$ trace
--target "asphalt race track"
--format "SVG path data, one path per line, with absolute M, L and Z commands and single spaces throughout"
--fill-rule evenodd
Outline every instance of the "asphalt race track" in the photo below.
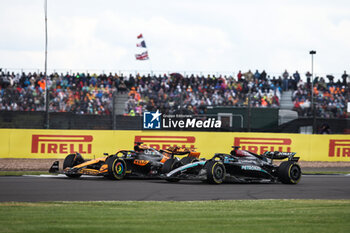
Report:
M 115 200 L 174 200 L 178 201 L 187 200 L 212 200 L 245 199 L 350 199 L 350 175 L 304 175 L 298 185 L 270 184 L 232 184 L 210 185 L 195 181 L 182 181 L 178 183 L 171 183 L 161 180 L 129 180 L 115 181 L 97 177 L 83 177 L 79 179 L 70 179 L 63 176 L 13 176 L 8 177 L 4 176 L 0 177 L 0 201 L 82 201 Z

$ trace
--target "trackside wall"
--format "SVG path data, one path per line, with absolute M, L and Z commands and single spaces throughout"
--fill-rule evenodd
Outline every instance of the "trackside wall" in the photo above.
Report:
M 123 149 L 132 149 L 134 145 L 134 141 L 140 141 L 153 147 L 160 149 L 176 145 L 197 148 L 201 153 L 201 157 L 210 158 L 217 152 L 228 153 L 233 145 L 240 146 L 245 149 L 258 153 L 277 150 L 282 151 L 297 152 L 297 156 L 300 156 L 302 161 L 350 161 L 350 135 L 313 135 L 291 134 L 261 133 L 203 132 L 165 131 L 133 131 L 89 130 L 43 130 L 21 129 L 0 129 L 0 158 L 63 158 L 68 154 L 76 151 L 81 153 L 86 158 L 100 157 L 104 153 L 114 153 L 118 150 Z

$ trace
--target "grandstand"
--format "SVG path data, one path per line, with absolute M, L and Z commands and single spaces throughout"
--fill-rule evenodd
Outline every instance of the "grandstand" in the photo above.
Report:
M 298 72 L 290 76 L 285 70 L 280 77 L 271 77 L 264 71 L 260 73 L 257 69 L 255 73 L 249 71 L 245 73 L 239 71 L 236 76 L 230 75 L 200 75 L 188 74 L 184 76 L 177 73 L 158 75 L 137 75 L 98 74 L 80 73 L 66 74 L 54 72 L 48 75 L 49 101 L 49 112 L 69 112 L 82 115 L 113 115 L 113 108 L 115 114 L 129 116 L 141 116 L 144 111 L 152 111 L 158 109 L 164 113 L 173 113 L 180 110 L 196 115 L 206 114 L 208 106 L 220 106 L 247 107 L 249 102 L 251 107 L 266 108 L 279 108 L 292 115 L 291 110 L 297 112 L 299 117 L 312 117 L 311 104 L 311 79 L 307 73 L 305 83 Z M 43 73 L 30 72 L 26 73 L 4 72 L 0 72 L 0 110 L 5 111 L 45 111 L 45 78 Z M 322 77 L 314 79 L 314 87 L 316 115 L 323 118 L 348 118 L 346 109 L 350 94 L 349 77 L 345 72 L 336 83 L 333 76 L 327 76 L 328 82 Z M 116 101 L 113 97 L 114 92 L 116 96 Z

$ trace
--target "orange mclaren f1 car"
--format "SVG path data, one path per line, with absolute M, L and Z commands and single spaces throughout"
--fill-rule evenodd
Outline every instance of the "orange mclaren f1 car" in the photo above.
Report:
M 118 180 L 124 179 L 126 177 L 156 177 L 161 174 L 164 162 L 169 159 L 177 159 L 183 165 L 190 163 L 199 157 L 200 153 L 195 151 L 195 149 L 191 148 L 170 147 L 165 150 L 157 150 L 141 143 L 136 143 L 133 150 L 120 150 L 115 154 L 109 155 L 107 154 L 103 157 L 91 160 L 84 160 L 80 153 L 70 154 L 64 159 L 63 166 L 63 171 L 59 172 L 59 161 L 54 162 L 49 171 L 50 173 L 62 173 L 71 178 L 77 178 L 83 175 L 90 175 L 103 176 Z M 179 155 L 188 155 L 180 159 L 174 157 Z

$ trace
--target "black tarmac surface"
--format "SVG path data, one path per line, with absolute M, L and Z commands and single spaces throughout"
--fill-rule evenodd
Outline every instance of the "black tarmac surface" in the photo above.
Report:
M 304 175 L 298 185 L 272 184 L 232 184 L 210 185 L 195 181 L 182 181 L 178 183 L 171 183 L 161 180 L 129 180 L 115 181 L 97 177 L 83 177 L 79 179 L 70 179 L 63 176 L 24 176 L 0 177 L 0 201 L 35 201 L 92 201 L 115 200 L 174 200 L 178 201 L 191 200 L 211 200 L 264 199 L 350 199 L 350 175 Z

